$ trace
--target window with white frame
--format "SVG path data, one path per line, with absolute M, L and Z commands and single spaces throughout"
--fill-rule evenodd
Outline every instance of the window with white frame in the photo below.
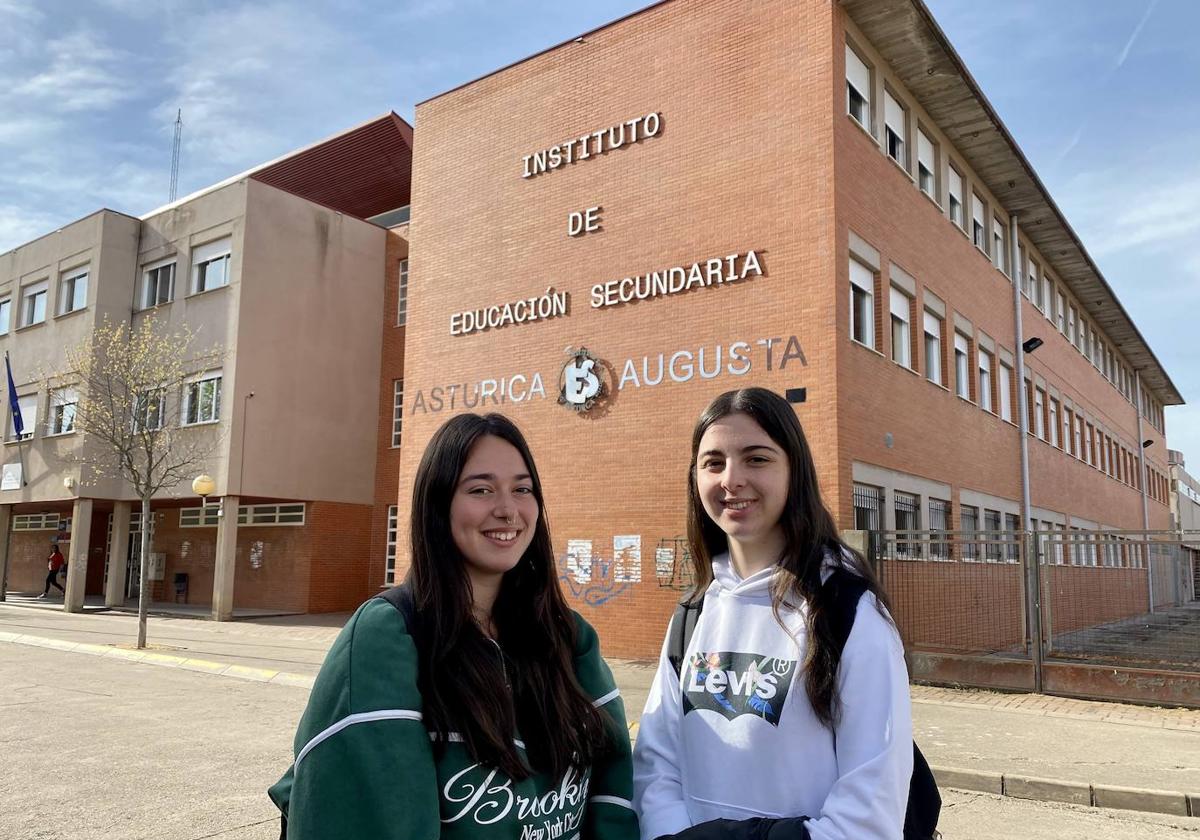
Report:
M 1076 321 L 1077 317 L 1074 305 L 1070 305 L 1067 310 L 1066 337 L 1071 344 L 1075 344 L 1077 326 Z
M 11 323 L 11 306 L 12 304 L 11 297 L 6 297 L 0 300 L 0 335 L 7 334 L 9 331 Z
M 890 292 L 892 358 L 895 362 L 907 368 L 912 369 L 910 327 L 911 309 L 912 301 L 901 289 L 891 287 Z
M 1066 299 L 1064 294 L 1060 290 L 1056 296 L 1057 303 L 1055 312 L 1057 329 L 1061 333 L 1066 335 L 1067 331 L 1066 322 Z
M 1042 288 L 1040 296 L 1043 302 L 1042 311 L 1053 322 L 1054 302 L 1054 284 L 1050 277 L 1043 270 L 1041 280 Z
M 185 387 L 183 398 L 183 425 L 192 425 L 215 422 L 220 419 L 220 408 L 222 381 L 223 377 L 221 372 L 211 372 L 203 375 L 188 383 Z
M 1046 440 L 1047 434 L 1045 416 L 1045 392 L 1040 388 L 1034 388 L 1034 430 L 1036 437 L 1042 440 Z
M 1078 458 L 1082 460 L 1086 460 L 1086 454 L 1083 448 L 1083 421 L 1079 414 L 1074 414 L 1074 432 L 1073 436 L 1074 446 L 1073 454 Z
M 1029 277 L 1028 281 L 1031 293 L 1031 299 L 1034 305 L 1040 310 L 1044 310 L 1046 303 L 1043 298 L 1043 290 L 1040 277 L 1040 270 L 1038 264 L 1031 260 L 1029 263 L 1028 273 Z
M 86 308 L 89 271 L 87 267 L 83 267 L 64 272 L 60 277 L 58 295 L 58 314 L 65 314 Z
M 393 423 L 391 439 L 391 447 L 397 447 L 401 445 L 402 437 L 403 406 L 404 386 L 404 378 L 394 380 L 393 419 Z
M 36 393 L 23 396 L 19 396 L 17 401 L 23 423 L 23 433 L 19 439 L 24 440 L 32 438 L 35 430 L 37 419 L 38 397 Z M 8 431 L 5 439 L 12 441 L 17 439 L 13 413 L 9 410 Z
M 995 268 L 1007 272 L 1006 235 L 1005 224 L 999 216 L 993 216 L 992 245 L 992 261 Z
M 921 190 L 936 201 L 938 200 L 937 181 L 937 147 L 919 127 L 917 133 L 918 185 Z
M 229 281 L 232 241 L 232 236 L 197 246 L 192 250 L 192 293 L 195 294 L 226 286 Z
M 963 205 L 963 176 L 951 165 L 948 169 L 948 209 L 950 220 L 962 229 L 965 224 Z
M 871 131 L 871 70 L 852 48 L 847 43 L 846 48 L 847 104 L 847 113 L 869 132 Z
M 219 522 L 220 505 L 215 503 L 197 507 L 181 508 L 179 514 L 179 527 L 216 527 Z
M 385 585 L 390 586 L 395 585 L 395 572 L 398 526 L 398 506 L 388 506 L 387 521 L 385 567 Z
M 1024 268 L 1027 264 L 1027 252 L 1024 244 L 1018 242 L 1018 249 L 1017 264 L 1015 267 L 1015 277 L 1018 286 L 1022 291 L 1026 297 L 1030 296 L 1028 285 L 1028 272 L 1024 272 Z
M 939 385 L 944 384 L 941 367 L 942 363 L 942 342 L 943 320 L 932 312 L 924 311 L 924 341 L 926 376 L 928 380 Z
M 1049 399 L 1048 422 L 1047 422 L 1051 445 L 1055 447 L 1060 447 L 1059 418 L 1059 401 L 1052 397 Z
M 992 400 L 992 359 L 991 354 L 983 350 L 978 353 L 979 375 L 979 404 L 982 409 L 990 412 L 994 411 Z
M 166 304 L 173 300 L 176 265 L 176 259 L 173 257 L 166 260 L 154 263 L 143 267 L 140 307 L 146 309 Z
M 161 389 L 154 389 L 137 395 L 133 408 L 133 424 L 135 432 L 160 430 L 163 426 L 165 411 L 165 391 Z
M 969 348 L 970 342 L 968 338 L 956 330 L 954 337 L 955 385 L 955 391 L 958 396 L 970 400 L 970 381 Z
M 36 513 L 34 514 L 17 514 L 12 516 L 12 530 L 17 531 L 31 531 L 58 530 L 60 515 L 57 513 Z
M 889 91 L 885 90 L 884 95 L 885 150 L 888 155 L 907 171 L 908 163 L 906 150 L 907 124 L 907 112 L 905 108 Z
M 407 258 L 399 261 L 397 317 L 396 326 L 402 326 L 406 324 L 407 316 L 408 283 L 409 277 L 409 262 Z
M 59 388 L 50 392 L 49 399 L 49 418 L 47 434 L 52 435 L 61 435 L 70 433 L 74 431 L 78 400 L 77 392 L 72 388 Z
M 874 347 L 874 294 L 875 274 L 871 269 L 852 258 L 849 265 L 851 288 L 851 337 L 856 341 L 869 347 Z
M 44 322 L 46 317 L 49 285 L 49 281 L 45 279 L 21 288 L 21 303 L 20 326 L 25 327 Z
M 238 525 L 260 526 L 275 525 L 301 526 L 305 524 L 305 503 L 288 503 L 283 504 L 245 505 L 238 507 Z
M 987 253 L 986 226 L 985 222 L 986 212 L 983 199 L 974 191 L 972 197 L 972 240 L 976 247 Z
M 1013 417 L 1012 406 L 1012 387 L 1013 371 L 1009 365 L 1002 361 L 999 366 L 997 388 L 1001 419 L 1011 422 Z

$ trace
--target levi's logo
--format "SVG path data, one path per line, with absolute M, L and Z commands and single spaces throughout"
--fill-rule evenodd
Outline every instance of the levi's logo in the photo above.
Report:
M 797 668 L 795 660 L 784 659 L 737 652 L 699 652 L 689 662 L 682 682 L 684 715 L 700 708 L 716 712 L 731 720 L 743 714 L 755 715 L 776 727 Z

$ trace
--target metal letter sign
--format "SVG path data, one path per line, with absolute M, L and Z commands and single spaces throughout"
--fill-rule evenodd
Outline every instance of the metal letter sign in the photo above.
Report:
M 577 350 L 568 348 L 569 359 L 564 366 L 560 375 L 560 393 L 558 402 L 576 411 L 585 412 L 591 409 L 599 399 L 606 395 L 607 389 L 601 378 L 604 369 L 597 364 L 598 360 L 584 347 Z

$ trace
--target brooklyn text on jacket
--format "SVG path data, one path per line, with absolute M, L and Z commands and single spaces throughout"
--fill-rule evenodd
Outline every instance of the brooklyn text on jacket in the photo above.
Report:
M 752 250 L 744 254 L 736 253 L 692 263 L 690 267 L 676 266 L 594 285 L 591 290 L 591 308 L 604 308 L 640 300 L 685 292 L 695 288 L 706 288 L 746 279 L 750 275 L 760 276 L 764 274 L 757 252 Z
M 523 178 L 528 178 L 558 169 L 562 166 L 570 164 L 657 136 L 662 129 L 661 113 L 653 112 L 615 125 L 585 134 L 523 157 Z

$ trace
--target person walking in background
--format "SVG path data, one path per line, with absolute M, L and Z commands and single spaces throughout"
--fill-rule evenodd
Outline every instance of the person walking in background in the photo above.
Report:
M 65 595 L 65 589 L 59 584 L 57 579 L 61 569 L 66 565 L 65 559 L 56 542 L 51 542 L 52 551 L 48 559 L 48 573 L 46 579 L 44 592 L 38 597 L 43 599 L 49 596 L 50 587 L 53 586 L 57 588 Z

